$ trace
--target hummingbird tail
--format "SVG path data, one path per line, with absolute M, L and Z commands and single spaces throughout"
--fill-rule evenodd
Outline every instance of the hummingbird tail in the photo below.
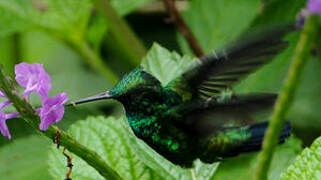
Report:
M 249 129 L 252 135 L 251 138 L 246 141 L 238 148 L 237 149 L 238 152 L 249 152 L 258 151 L 261 149 L 264 137 L 264 135 L 266 131 L 268 126 L 268 122 L 263 122 L 265 123 L 260 123 L 252 125 L 251 126 Z M 287 138 L 289 137 L 292 130 L 290 123 L 291 122 L 286 122 L 286 123 L 283 127 L 283 128 L 279 137 L 279 144 L 280 144 L 284 143 Z
M 206 147 L 204 152 L 199 156 L 200 160 L 206 163 L 212 163 L 216 161 L 220 161 L 223 158 L 231 157 L 236 156 L 242 153 L 258 151 L 261 149 L 264 137 L 266 131 L 268 126 L 268 122 L 258 123 L 251 125 L 245 129 L 240 128 L 237 132 L 226 133 L 223 139 L 230 139 L 230 142 L 225 142 L 224 146 L 218 145 L 220 146 L 214 146 L 217 144 L 210 144 L 216 141 L 211 141 Z M 287 121 L 283 128 L 279 137 L 279 144 L 284 143 L 286 139 L 290 136 L 291 130 L 291 125 Z M 244 139 L 243 138 L 245 136 L 237 136 L 243 133 L 250 136 Z M 217 139 L 220 137 L 214 136 L 213 139 Z

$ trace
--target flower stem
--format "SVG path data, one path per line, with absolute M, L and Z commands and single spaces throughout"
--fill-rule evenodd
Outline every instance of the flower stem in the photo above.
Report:
M 279 97 L 276 102 L 273 114 L 263 142 L 263 149 L 259 157 L 258 166 L 254 178 L 256 180 L 266 180 L 272 156 L 278 143 L 278 138 L 280 134 L 282 128 L 285 122 L 285 117 L 292 103 L 304 69 L 305 65 L 307 61 L 314 38 L 316 34 L 315 21 L 315 16 L 309 16 L 306 21 L 304 28 L 300 35 L 299 41 L 297 45 L 287 78 L 285 82 L 281 93 Z
M 93 0 L 93 2 L 95 6 L 105 18 L 109 26 L 108 25 L 110 35 L 115 39 L 115 43 L 120 46 L 120 47 L 123 51 L 128 56 L 130 61 L 135 65 L 139 65 L 142 58 L 142 57 L 146 55 L 146 50 L 141 41 L 140 41 L 132 30 L 125 21 L 121 18 L 119 16 L 115 10 L 113 9 L 108 0 Z
M 176 8 L 175 4 L 175 0 L 163 0 L 163 2 L 167 10 L 170 17 L 178 31 L 182 34 L 188 43 L 189 46 L 192 50 L 196 56 L 200 58 L 200 57 L 204 56 L 204 53 L 199 43 L 189 27 L 187 25 L 183 18 L 180 14 Z
M 17 92 L 14 88 L 13 83 L 6 75 L 5 77 L 4 71 L 2 65 L 0 65 L 0 87 L 12 103 L 23 119 L 38 132 L 43 135 L 53 140 L 54 140 L 58 132 L 60 132 L 60 145 L 64 146 L 67 149 L 81 158 L 91 166 L 97 170 L 104 178 L 109 179 L 115 179 L 117 180 L 122 178 L 95 152 L 87 148 L 78 142 L 65 132 L 64 132 L 55 126 L 50 126 L 47 131 L 39 131 L 39 125 L 40 121 L 39 116 L 35 114 L 35 111 L 29 103 L 24 99 L 19 96 Z

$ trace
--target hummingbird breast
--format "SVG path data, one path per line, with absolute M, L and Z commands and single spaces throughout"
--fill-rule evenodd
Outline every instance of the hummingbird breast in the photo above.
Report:
M 176 106 L 182 103 L 181 98 L 177 94 L 173 94 L 168 92 L 158 94 L 142 93 L 139 95 L 128 97 L 124 105 L 128 122 L 134 133 L 137 137 L 141 139 L 156 151 L 163 156 L 174 163 L 186 166 L 191 166 L 191 164 L 195 158 L 195 157 L 191 155 L 190 147 L 193 147 L 191 140 L 192 138 L 188 137 L 189 135 L 184 132 L 171 122 L 172 117 L 170 113 L 168 113 L 172 107 Z

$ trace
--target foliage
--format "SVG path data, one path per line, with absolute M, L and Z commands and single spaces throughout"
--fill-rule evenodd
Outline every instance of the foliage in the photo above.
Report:
M 34 135 L 29 137 L 16 140 L 11 144 L 1 148 L 0 151 L 0 179 L 21 180 L 27 180 L 32 179 L 36 180 L 47 179 L 51 179 L 47 169 L 49 168 L 46 156 L 48 151 L 50 147 L 50 142 L 42 137 Z
M 177 53 L 175 52 L 170 52 L 164 48 L 157 44 L 154 44 L 153 46 L 142 61 L 142 65 L 146 71 L 156 77 L 164 86 L 168 84 L 170 81 L 174 79 L 180 75 L 194 64 L 198 62 L 198 59 L 194 58 L 190 56 L 186 55 L 182 57 Z
M 122 73 L 128 70 L 127 63 L 138 62 L 128 59 L 135 51 L 128 53 L 128 49 L 136 48 L 129 44 L 124 48 L 118 46 L 119 42 L 111 37 L 110 29 L 113 25 L 95 10 L 91 0 L 0 0 L 0 60 L 8 74 L 12 76 L 14 64 L 20 61 L 37 62 L 44 65 L 52 77 L 53 89 L 50 95 L 65 91 L 71 99 L 76 99 L 103 91 L 111 87 Z M 68 109 L 65 116 L 59 125 L 63 129 L 69 128 L 68 132 L 77 140 L 90 149 L 95 151 L 114 169 L 125 179 L 192 179 L 194 174 L 197 179 L 249 179 L 257 165 L 257 152 L 240 156 L 209 165 L 196 161 L 193 171 L 180 168 L 172 164 L 155 152 L 142 141 L 134 136 L 123 115 L 123 111 L 117 103 L 106 101 Z M 205 51 L 209 54 L 223 48 L 245 32 L 261 28 L 277 23 L 295 21 L 298 12 L 305 6 L 306 0 L 272 0 L 268 1 L 252 0 L 245 1 L 195 0 L 189 2 L 188 8 L 182 12 L 184 18 Z M 64 179 L 67 171 L 65 158 L 61 152 L 63 148 L 57 150 L 55 146 L 38 136 L 24 137 L 33 134 L 25 124 L 21 123 L 22 119 L 13 119 L 8 125 L 15 139 L 11 144 L 0 136 L 0 179 Z M 318 78 L 321 74 L 320 54 L 318 57 L 310 57 L 293 105 L 287 117 L 292 122 L 294 133 L 306 145 L 321 133 L 321 114 L 319 110 L 321 95 L 319 91 L 321 85 Z M 268 179 L 278 179 L 282 171 L 281 179 L 310 179 L 320 177 L 320 138 L 307 148 L 294 160 L 301 150 L 301 141 L 293 137 L 277 149 L 272 164 Z M 163 85 L 178 76 L 192 65 L 199 62 L 192 54 L 182 36 L 178 34 L 174 47 L 180 47 L 173 50 L 168 50 L 155 42 L 142 61 L 144 69 L 158 78 Z M 238 84 L 234 89 L 236 93 L 261 92 L 279 92 L 298 41 L 299 32 L 295 32 L 286 37 L 290 45 L 270 63 Z M 159 16 L 135 13 L 128 19 L 138 33 L 143 35 L 149 33 L 159 39 L 168 39 L 173 37 L 167 25 L 164 25 L 162 16 L 160 32 L 149 32 L 149 25 L 145 24 L 137 27 L 138 16 L 154 18 Z M 104 179 L 95 170 L 74 154 L 72 179 Z M 137 9 L 154 0 L 109 0 L 119 17 L 127 16 Z M 127 58 L 112 57 L 116 59 L 112 62 L 109 52 L 118 51 Z M 40 98 L 31 97 L 31 103 L 36 106 L 40 106 Z M 106 40 L 114 47 L 103 47 Z M 98 115 L 113 115 L 121 118 L 103 117 Z M 9 107 L 6 111 L 13 111 Z M 26 166 L 31 163 L 35 166 Z
M 7 35 L 12 33 L 24 31 L 28 29 L 35 28 L 41 28 L 45 30 L 56 31 L 66 36 L 74 36 L 83 33 L 86 27 L 89 18 L 90 12 L 92 6 L 89 0 L 81 0 L 77 1 L 69 0 L 65 1 L 59 0 L 47 0 L 43 1 L 39 0 L 35 0 L 31 1 L 27 0 L 19 0 L 11 1 L 1 0 L 0 3 L 1 23 L 0 35 Z
M 313 143 L 310 148 L 307 148 L 303 150 L 301 154 L 297 157 L 294 163 L 290 166 L 288 168 L 285 172 L 281 174 L 280 178 L 281 180 L 300 179 L 320 179 L 321 175 L 321 167 L 320 165 L 321 161 L 320 156 L 321 158 L 321 138 L 317 138 Z
M 116 170 L 117 170 L 124 179 L 157 179 L 155 171 L 153 171 L 141 162 L 134 150 L 135 149 L 130 148 L 129 143 L 125 130 L 121 127 L 120 120 L 111 117 L 105 118 L 100 116 L 98 117 L 90 117 L 84 121 L 79 121 L 71 126 L 68 132 L 84 145 L 94 150 Z M 64 156 L 61 156 L 61 150 L 57 152 L 56 146 L 52 146 L 52 149 L 49 155 L 50 174 L 56 179 L 63 179 L 66 169 L 66 161 Z M 104 179 L 91 167 L 78 157 L 73 158 L 74 170 L 72 174 L 72 178 L 77 179 L 90 179 L 94 180 L 99 179 Z
M 260 0 L 251 0 L 245 1 L 231 0 L 227 1 L 213 0 L 197 0 L 191 2 L 190 9 L 183 14 L 185 18 L 187 23 L 201 44 L 202 47 L 206 53 L 211 53 L 215 49 L 219 49 L 223 48 L 226 44 L 236 38 L 249 27 L 254 18 L 258 11 L 260 6 Z M 179 41 L 182 49 L 184 53 L 190 52 L 186 43 L 182 36 L 179 36 Z

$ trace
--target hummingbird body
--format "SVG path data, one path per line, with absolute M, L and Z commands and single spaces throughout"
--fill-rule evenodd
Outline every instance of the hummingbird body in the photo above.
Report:
M 167 122 L 176 117 L 173 117 L 170 111 L 173 107 L 176 107 L 183 103 L 182 98 L 174 92 L 170 90 L 167 90 L 161 87 L 160 82 L 151 75 L 143 71 L 143 68 L 137 68 L 129 74 L 124 82 L 120 82 L 117 86 L 109 91 L 110 95 L 117 94 L 128 81 L 133 82 L 141 82 L 138 84 L 145 84 L 135 92 L 132 92 L 127 95 L 114 98 L 121 102 L 125 108 L 127 120 L 135 135 L 146 142 L 150 146 L 160 154 L 174 162 L 184 164 L 188 163 L 190 167 L 191 164 L 196 157 L 190 147 L 193 147 L 193 137 L 191 137 L 186 133 L 182 131 L 172 124 Z
M 292 28 L 287 27 L 259 34 L 256 38 L 239 41 L 239 45 L 234 46 L 221 53 L 203 58 L 202 63 L 196 64 L 180 76 L 174 79 L 166 85 L 162 85 L 154 76 L 146 72 L 143 67 L 138 67 L 123 78 L 115 87 L 104 93 L 74 102 L 76 104 L 96 100 L 112 98 L 117 100 L 123 104 L 128 122 L 135 135 L 144 141 L 157 152 L 173 163 L 185 167 L 192 167 L 194 160 L 198 158 L 203 162 L 212 163 L 223 158 L 235 156 L 241 153 L 260 150 L 268 122 L 258 123 L 253 115 L 272 107 L 277 95 L 263 93 L 239 95 L 224 93 L 235 83 L 245 76 L 267 63 L 277 54 L 287 46 L 286 42 L 282 41 L 282 37 Z M 291 129 L 288 122 L 283 128 L 279 140 L 280 144 L 290 135 Z

